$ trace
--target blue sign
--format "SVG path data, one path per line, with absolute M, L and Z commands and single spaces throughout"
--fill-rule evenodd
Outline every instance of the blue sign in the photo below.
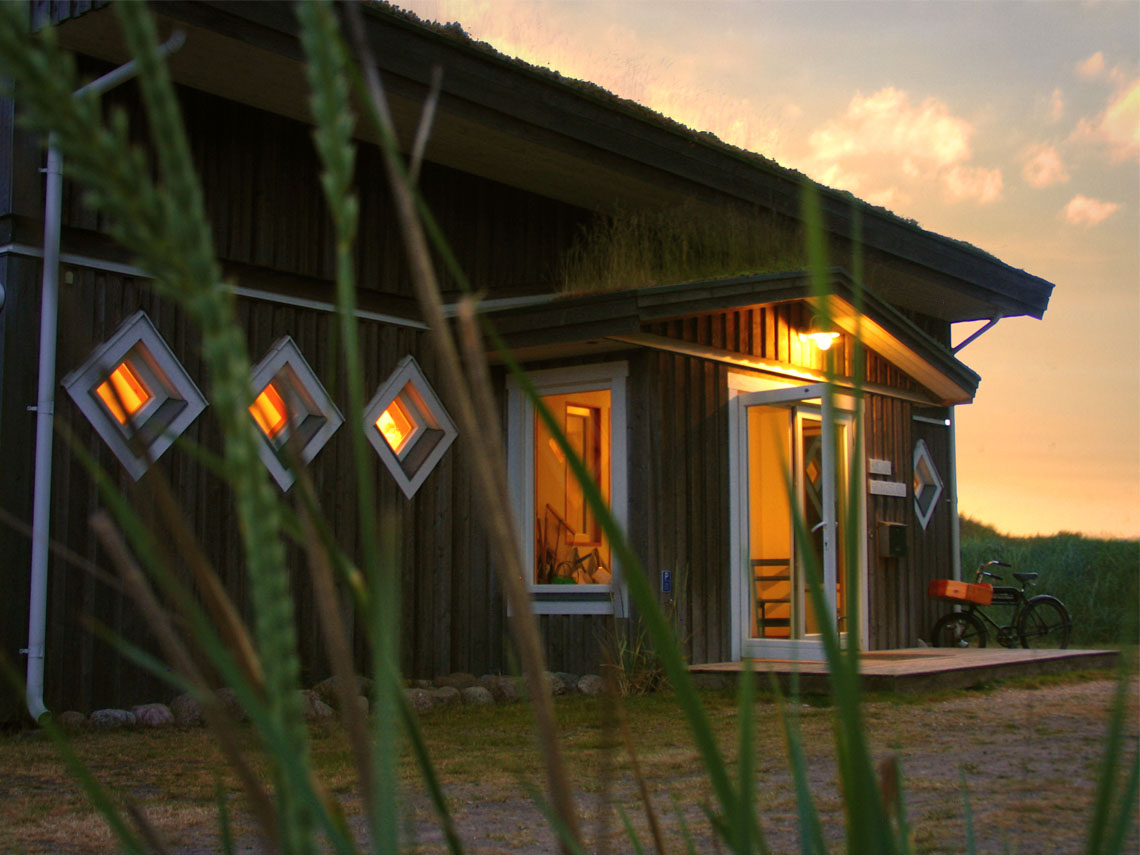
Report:
M 661 572 L 661 592 L 667 594 L 672 593 L 672 571 L 667 570 Z

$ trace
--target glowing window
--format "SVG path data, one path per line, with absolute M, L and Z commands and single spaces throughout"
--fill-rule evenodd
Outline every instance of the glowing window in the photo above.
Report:
M 397 397 L 382 413 L 374 423 L 394 453 L 400 456 L 410 447 L 410 441 L 418 426 L 409 415 L 406 408 Z
M 411 498 L 437 465 L 457 435 L 457 429 L 413 357 L 406 356 L 381 387 L 365 409 L 366 436 L 406 496 Z
M 555 439 L 526 391 L 510 377 L 506 383 L 507 466 L 516 518 L 522 532 L 521 552 L 536 614 L 628 614 L 628 604 L 619 561 L 571 468 L 570 456 Z M 629 367 L 623 361 L 532 371 L 529 378 L 558 426 L 618 524 L 624 525 L 628 517 L 628 480 L 626 384 Z
M 610 547 L 593 512 L 588 505 L 583 487 L 538 412 L 534 413 L 534 503 L 538 528 L 533 585 L 608 585 L 612 579 Z M 596 389 L 543 396 L 542 400 L 562 428 L 568 444 L 608 503 L 610 499 L 611 442 L 610 435 L 611 389 Z
M 109 339 L 95 349 L 84 364 L 67 375 L 62 382 L 72 400 L 135 479 L 140 478 L 152 461 L 158 459 L 182 432 L 186 430 L 206 406 L 205 398 L 144 313 L 140 311 L 128 318 Z
M 277 341 L 262 360 L 253 368 L 251 389 L 254 399 L 249 408 L 250 415 L 266 439 L 259 450 L 263 462 L 281 488 L 288 491 L 295 479 L 292 466 L 298 463 L 302 465 L 311 461 L 343 423 L 343 417 L 292 339 L 286 336 Z
M 97 387 L 96 393 L 118 422 L 124 425 L 138 414 L 154 397 L 129 360 L 119 364 L 111 373 L 109 378 Z
M 277 439 L 285 427 L 287 420 L 287 408 L 281 395 L 273 382 L 263 389 L 249 409 L 258 425 L 270 440 Z

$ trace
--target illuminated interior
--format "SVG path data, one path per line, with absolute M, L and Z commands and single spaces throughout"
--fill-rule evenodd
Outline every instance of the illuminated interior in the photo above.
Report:
M 397 396 L 388 406 L 376 420 L 375 425 L 393 452 L 399 456 L 405 451 L 411 438 L 416 431 L 417 425 L 415 420 Z
M 288 411 L 284 400 L 275 383 L 271 382 L 263 389 L 249 409 L 251 414 L 261 429 L 270 440 L 278 439 L 286 427 L 288 420 Z
M 584 490 L 574 475 L 568 459 L 536 413 L 535 420 L 535 467 L 534 471 L 536 540 L 535 584 L 609 584 L 611 580 L 610 547 L 595 516 L 588 507 Z M 611 461 L 610 420 L 611 393 L 608 389 L 546 396 L 542 400 L 561 425 L 570 446 L 582 462 L 607 504 L 610 500 Z
M 129 359 L 119 364 L 111 373 L 108 378 L 97 387 L 96 393 L 120 425 L 126 425 L 154 396 L 134 368 Z
M 823 502 L 822 421 L 812 409 L 777 405 L 749 406 L 747 428 L 748 460 L 749 550 L 753 589 L 750 637 L 774 639 L 804 638 L 820 633 L 819 621 L 810 597 L 805 565 L 808 550 L 821 562 L 823 554 Z M 838 534 L 835 602 L 840 631 L 845 629 L 846 609 L 843 526 L 837 526 Z M 837 462 L 837 518 L 843 519 L 844 474 L 846 470 L 846 424 L 836 424 L 839 455 Z M 789 465 L 799 468 L 795 492 L 789 494 L 787 472 Z M 795 535 L 795 513 L 800 514 L 807 536 L 802 543 Z M 793 497 L 799 508 L 793 509 Z

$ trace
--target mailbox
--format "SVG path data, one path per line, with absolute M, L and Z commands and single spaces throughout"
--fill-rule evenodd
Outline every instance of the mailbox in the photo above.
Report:
M 906 524 L 899 522 L 877 521 L 877 551 L 879 556 L 883 558 L 897 558 L 904 557 L 907 553 Z

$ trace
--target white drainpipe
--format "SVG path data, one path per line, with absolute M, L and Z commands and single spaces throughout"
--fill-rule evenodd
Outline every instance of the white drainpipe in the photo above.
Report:
M 50 714 L 43 701 L 52 462 L 52 450 L 58 309 L 58 292 L 62 191 L 62 159 L 55 147 L 54 136 L 49 136 L 45 186 L 44 237 L 37 403 L 32 409 L 36 412 L 36 441 L 34 469 L 32 540 L 29 604 L 28 647 L 23 652 L 27 654 L 26 703 L 29 714 L 37 722 Z M 77 90 L 74 94 L 78 98 L 88 93 L 100 94 L 134 76 L 137 69 L 135 60 L 117 68 Z M 176 32 L 159 50 L 160 56 L 165 56 L 177 49 L 185 40 L 184 33 Z

